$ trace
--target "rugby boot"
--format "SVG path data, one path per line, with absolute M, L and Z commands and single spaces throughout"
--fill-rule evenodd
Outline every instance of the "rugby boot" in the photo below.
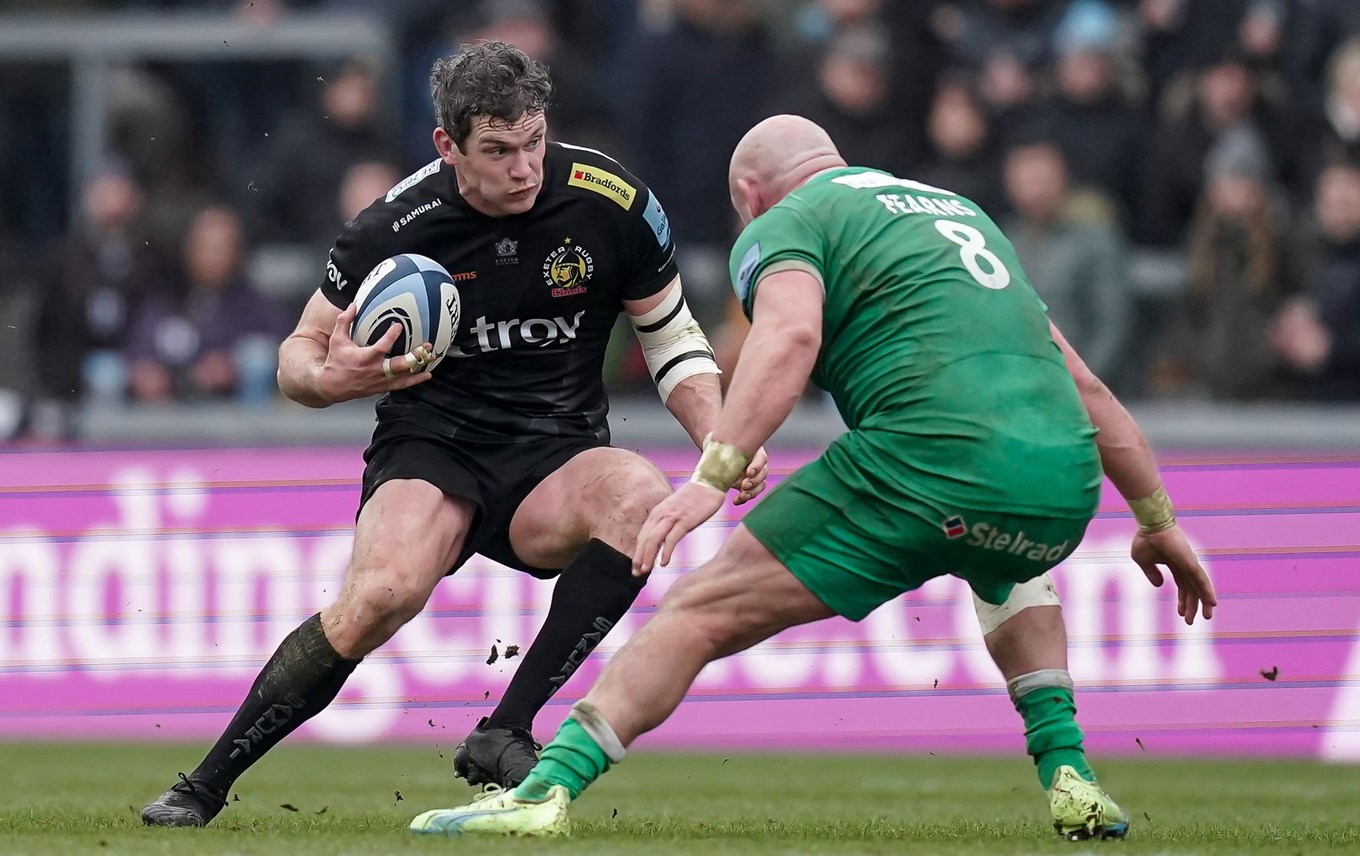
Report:
M 1057 769 L 1049 792 L 1051 813 L 1055 830 L 1066 840 L 1077 841 L 1092 839 L 1123 839 L 1128 833 L 1129 817 L 1098 784 L 1084 780 L 1073 767 L 1064 765 Z
M 181 772 L 179 776 L 181 780 L 141 810 L 141 817 L 144 824 L 151 826 L 182 827 L 203 827 L 219 814 L 226 804 L 225 795 L 219 795 L 201 781 L 194 781 Z
M 469 805 L 428 811 L 414 818 L 409 827 L 411 832 L 418 834 L 454 836 L 473 834 L 515 836 L 570 836 L 570 826 L 567 810 L 570 799 L 567 789 L 559 785 L 551 787 L 543 801 L 532 801 L 518 798 L 512 790 L 488 785 L 483 793 L 476 796 Z
M 535 742 L 531 733 L 525 728 L 488 728 L 485 716 L 479 722 L 477 727 L 456 748 L 453 761 L 455 776 L 466 779 L 470 785 L 495 785 L 508 789 L 514 788 L 524 780 L 537 762 L 541 745 Z

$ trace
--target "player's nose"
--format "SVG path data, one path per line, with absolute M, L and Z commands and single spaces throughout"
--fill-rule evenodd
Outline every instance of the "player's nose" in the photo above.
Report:
M 532 177 L 532 170 L 528 153 L 521 149 L 515 152 L 511 160 L 510 167 L 510 176 L 517 181 L 525 181 Z

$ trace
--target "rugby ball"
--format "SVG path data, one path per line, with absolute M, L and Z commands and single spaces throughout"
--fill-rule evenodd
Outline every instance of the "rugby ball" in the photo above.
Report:
M 432 371 L 447 353 L 457 331 L 460 317 L 460 297 L 456 285 L 444 267 L 426 256 L 415 254 L 402 254 L 382 261 L 367 276 L 356 293 L 357 312 L 351 328 L 351 339 L 361 346 L 372 346 L 394 323 L 403 329 L 388 353 L 390 357 L 404 355 L 425 341 L 433 345 L 434 359 L 428 369 Z

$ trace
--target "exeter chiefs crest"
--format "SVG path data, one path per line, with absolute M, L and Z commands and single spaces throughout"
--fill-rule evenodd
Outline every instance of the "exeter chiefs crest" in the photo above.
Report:
M 546 284 L 550 286 L 552 297 L 564 297 L 586 293 L 586 284 L 593 274 L 593 258 L 585 249 L 578 245 L 574 245 L 569 237 L 564 239 L 563 244 L 552 251 L 544 261 L 542 270 Z

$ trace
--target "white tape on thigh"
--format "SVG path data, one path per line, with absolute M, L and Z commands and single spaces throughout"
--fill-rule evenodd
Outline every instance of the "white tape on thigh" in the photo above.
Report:
M 987 635 L 994 631 L 1012 617 L 1025 609 L 1035 606 L 1061 605 L 1049 572 L 1045 572 L 1039 576 L 1015 586 L 1005 602 L 1000 605 L 992 605 L 980 599 L 974 593 L 974 604 L 983 633 Z

